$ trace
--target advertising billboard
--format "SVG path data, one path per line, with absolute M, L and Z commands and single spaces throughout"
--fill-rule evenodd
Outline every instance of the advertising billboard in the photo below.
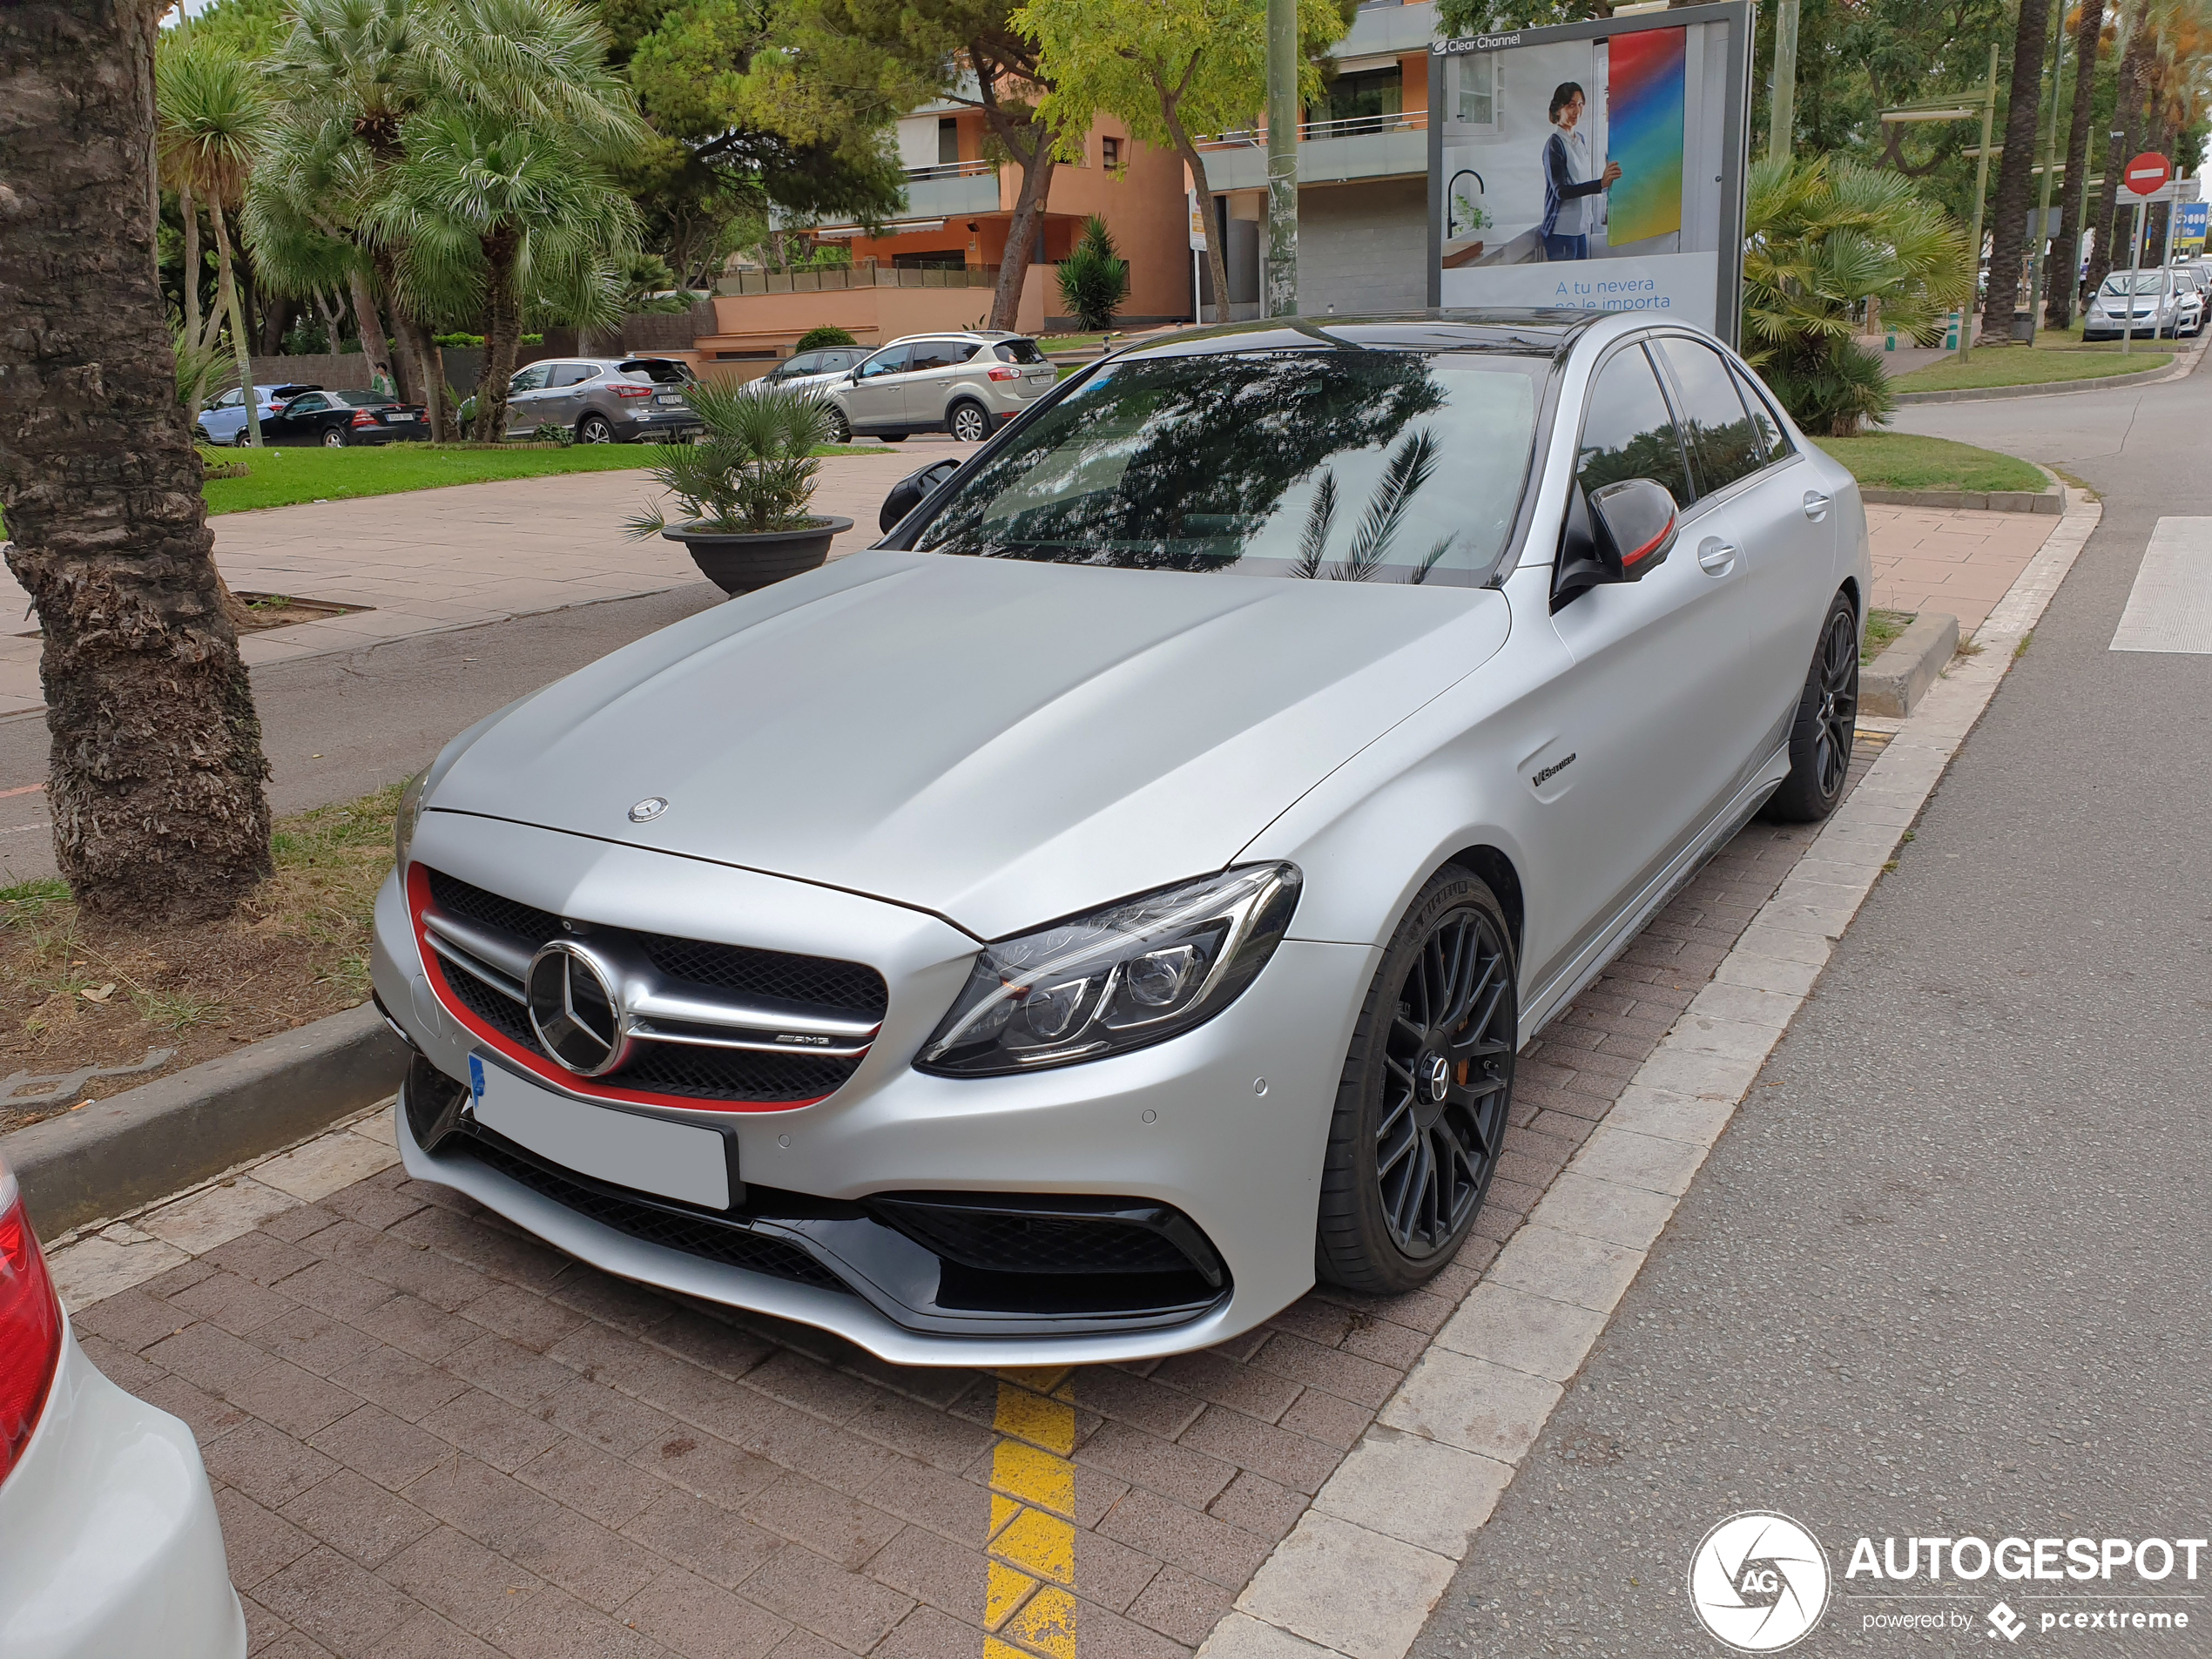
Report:
M 1429 304 L 1444 308 L 1540 307 L 1645 312 L 1681 317 L 1735 342 L 1738 320 L 1747 135 L 1749 5 L 1743 0 L 1505 34 L 1436 40 L 1431 50 Z
M 2200 201 L 2183 203 L 2177 206 L 2174 246 L 2176 252 L 2189 255 L 2202 255 L 2207 242 L 2208 216 L 2212 216 L 2212 206 Z

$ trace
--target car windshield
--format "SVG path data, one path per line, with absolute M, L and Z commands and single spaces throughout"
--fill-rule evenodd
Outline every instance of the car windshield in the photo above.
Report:
M 2163 293 L 2167 279 L 2163 273 L 2156 272 L 2132 273 L 2134 294 L 2152 294 Z M 2114 273 L 2106 279 L 2101 292 L 2111 296 L 2123 296 L 2128 293 L 2131 273 Z
M 636 360 L 622 363 L 618 371 L 622 378 L 631 381 L 666 385 L 682 385 L 691 377 L 683 365 L 670 360 Z
M 946 553 L 1140 569 L 1381 582 L 1480 583 L 1505 550 L 1528 468 L 1546 357 L 1467 352 L 1301 350 L 1197 354 L 1126 361 L 1102 368 L 1019 432 L 955 491 L 921 532 L 916 547 Z

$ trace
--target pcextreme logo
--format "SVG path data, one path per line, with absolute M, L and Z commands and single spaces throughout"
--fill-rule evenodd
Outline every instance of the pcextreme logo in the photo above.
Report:
M 1800 1641 L 1817 1624 L 1829 1602 L 1831 1574 L 1824 1549 L 1808 1529 L 1791 1518 L 1770 1512 L 1752 1511 L 1729 1516 L 1707 1533 L 1693 1554 L 1688 1579 L 1691 1605 L 1709 1633 L 1730 1647 L 1744 1653 L 1776 1653 Z

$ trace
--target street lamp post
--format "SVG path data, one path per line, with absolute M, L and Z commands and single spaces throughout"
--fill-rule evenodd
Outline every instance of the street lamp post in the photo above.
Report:
M 1298 137 L 1297 0 L 1267 0 L 1267 99 L 1268 253 L 1264 278 L 1264 314 L 1271 318 L 1298 314 L 1298 253 L 1297 152 Z
M 1997 91 L 2000 47 L 1993 40 L 1990 46 L 1986 87 L 1977 101 L 1981 121 L 1981 138 L 1978 155 L 1975 192 L 1969 239 L 1970 268 L 1973 273 L 1968 300 L 1961 310 L 1957 355 L 1962 363 L 1970 359 L 1972 324 L 1976 305 L 1986 187 Z M 1901 105 L 1880 112 L 1878 119 L 1885 123 L 1925 123 L 1972 118 L 1977 110 L 1954 96 Z

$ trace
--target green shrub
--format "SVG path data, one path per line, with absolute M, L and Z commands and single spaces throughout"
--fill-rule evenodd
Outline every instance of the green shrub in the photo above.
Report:
M 858 346 L 854 336 L 844 328 L 832 325 L 822 325 L 811 328 L 802 334 L 793 347 L 794 354 L 826 348 Z
M 1062 303 L 1082 330 L 1096 332 L 1110 328 L 1116 311 L 1128 295 L 1130 271 L 1126 261 L 1119 258 L 1107 226 L 1100 216 L 1091 215 L 1085 222 L 1076 246 L 1057 268 L 1057 280 Z
M 812 454 L 830 431 L 830 405 L 813 394 L 782 388 L 705 381 L 687 388 L 686 398 L 705 428 L 705 435 L 693 444 L 658 446 L 651 475 L 675 497 L 685 517 L 721 533 L 759 533 L 809 528 L 818 522 L 809 509 L 822 462 Z M 656 506 L 627 522 L 626 530 L 635 539 L 658 535 L 668 521 Z
M 533 442 L 554 444 L 566 448 L 577 442 L 574 429 L 566 424 L 556 422 L 542 422 L 533 428 L 529 435 Z

